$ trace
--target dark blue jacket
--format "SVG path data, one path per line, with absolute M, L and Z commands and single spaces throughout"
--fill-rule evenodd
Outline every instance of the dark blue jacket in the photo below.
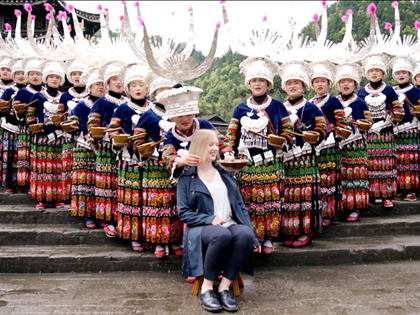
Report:
M 196 167 L 189 167 L 180 177 L 177 188 L 177 207 L 179 216 L 182 222 L 187 224 L 183 240 L 183 266 L 182 268 L 184 277 L 197 277 L 204 274 L 203 267 L 203 258 L 201 234 L 203 226 L 210 225 L 214 217 L 214 207 L 213 200 L 210 193 L 205 185 L 198 176 Z M 227 188 L 232 211 L 232 218 L 239 224 L 247 225 L 253 230 L 249 216 L 232 173 L 223 170 L 220 166 L 216 165 L 221 177 Z M 242 270 L 249 274 L 253 275 L 253 252 Z M 254 247 L 260 244 L 255 236 Z

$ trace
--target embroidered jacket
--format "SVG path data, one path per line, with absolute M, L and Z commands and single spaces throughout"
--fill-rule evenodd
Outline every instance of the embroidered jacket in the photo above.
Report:
M 254 157 L 259 156 L 264 159 L 267 155 L 266 151 L 271 151 L 271 156 L 276 156 L 276 149 L 268 144 L 268 140 L 252 133 L 249 130 L 255 131 L 264 135 L 273 134 L 285 137 L 289 145 L 292 141 L 292 136 L 287 132 L 293 128 L 287 111 L 283 103 L 277 100 L 269 98 L 268 102 L 260 105 L 255 105 L 251 103 L 251 97 L 248 100 L 238 104 L 234 110 L 232 118 L 226 134 L 227 139 L 234 150 L 236 156 L 243 155 L 251 159 Z
M 347 128 L 348 122 L 345 116 L 344 109 L 342 105 L 338 99 L 334 96 L 328 95 L 320 102 L 316 104 L 316 98 L 311 99 L 310 102 L 316 105 L 321 111 L 324 115 L 326 119 L 327 125 L 327 132 L 331 131 L 330 124 L 336 127 Z
M 80 127 L 83 134 L 83 135 L 87 135 L 88 132 L 87 127 L 88 117 L 92 108 L 94 103 L 92 101 L 89 97 L 85 97 L 87 98 L 82 99 L 71 112 L 70 115 L 69 120 L 75 120 L 79 122 L 79 127 Z
M 88 117 L 87 128 L 89 132 L 91 127 L 107 127 L 110 123 L 115 110 L 118 106 L 127 100 L 124 98 L 119 99 L 112 97 L 107 94 L 103 97 L 99 98 L 94 104 L 92 108 Z
M 38 91 L 32 88 L 31 85 L 27 85 L 27 86 L 19 90 L 14 100 L 19 102 L 22 103 L 28 104 L 31 100 L 34 95 L 38 93 Z M 42 92 L 46 90 L 44 89 L 46 88 L 42 87 L 40 92 Z
M 351 116 L 354 121 L 356 121 L 360 119 L 371 119 L 369 108 L 363 99 L 354 94 L 346 101 L 342 100 L 341 95 L 337 98 L 343 106 L 344 109 L 348 107 L 352 109 Z M 354 132 L 356 130 L 354 126 L 352 124 L 352 128 Z
M 12 99 L 17 93 L 19 90 L 19 88 L 15 85 L 12 86 L 8 88 L 1 94 L 0 99 L 5 100 L 3 101 L 8 101 Z
M 67 107 L 65 105 L 57 103 L 61 94 L 55 97 L 51 97 L 44 91 L 33 95 L 31 102 L 36 101 L 28 107 L 26 115 L 26 121 L 28 125 L 38 123 L 42 123 L 52 117 L 50 116 L 58 115 L 62 114 L 67 111 Z M 43 127 L 44 131 L 47 135 L 61 129 L 62 128 L 57 127 L 49 120 Z
M 405 95 L 403 103 L 404 112 L 405 114 L 404 118 L 400 123 L 400 125 L 404 123 L 409 122 L 411 123 L 414 117 L 412 113 L 414 109 L 413 108 L 409 103 L 410 103 L 415 106 L 419 106 L 420 104 L 420 88 L 414 86 L 410 84 L 408 86 L 402 89 L 401 90 L 398 86 L 394 87 L 395 90 L 398 95 Z
M 383 82 L 382 83 L 377 90 L 369 88 L 369 84 L 364 87 L 360 88 L 357 94 L 360 97 L 366 102 L 368 106 L 373 120 L 376 122 L 383 120 L 386 120 L 388 113 L 391 109 L 400 112 L 404 112 L 402 106 L 398 100 L 398 96 L 392 87 Z
M 294 125 L 294 131 L 300 133 L 305 130 L 313 131 L 317 131 L 320 135 L 318 142 L 321 142 L 325 137 L 327 133 L 326 121 L 324 116 L 320 109 L 315 105 L 313 103 L 309 102 L 304 99 L 299 105 L 291 106 L 289 102 L 286 102 L 286 107 L 291 114 L 296 114 L 298 118 Z M 295 136 L 295 144 L 302 148 L 305 143 L 302 137 L 298 136 Z
M 157 105 L 153 104 L 140 118 L 134 130 L 134 135 L 142 135 L 137 142 L 142 143 L 149 142 L 150 138 L 154 143 L 162 139 L 174 125 L 175 123 L 168 120 L 164 118 L 164 112 Z

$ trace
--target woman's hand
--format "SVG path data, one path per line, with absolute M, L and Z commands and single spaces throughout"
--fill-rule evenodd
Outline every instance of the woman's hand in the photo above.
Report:
M 261 253 L 261 245 L 257 246 L 254 246 L 254 250 L 253 251 L 257 253 Z
M 177 166 L 181 167 L 187 165 L 193 167 L 194 167 L 198 166 L 201 161 L 201 157 L 192 154 L 188 154 L 188 155 L 181 157 L 178 162 Z
M 221 225 L 226 222 L 222 220 L 219 216 L 215 216 L 211 222 L 212 225 Z

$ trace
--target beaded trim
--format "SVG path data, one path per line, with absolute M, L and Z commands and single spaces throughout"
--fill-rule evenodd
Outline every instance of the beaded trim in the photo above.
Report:
M 306 105 L 307 101 L 304 97 L 302 100 L 298 102 L 293 105 L 288 101 L 287 100 L 284 104 L 286 108 L 286 109 L 291 110 L 293 109 L 294 110 L 297 112 L 298 110 Z
M 165 118 L 166 118 L 165 116 L 165 112 L 163 111 L 154 104 L 152 102 L 152 106 L 151 104 L 150 108 L 154 113 L 160 117 Z
M 85 91 L 81 93 L 77 93 L 75 89 L 73 88 L 75 87 L 72 87 L 68 90 L 69 94 L 74 98 L 72 99 L 77 99 L 78 101 L 82 99 L 83 98 L 85 98 L 88 94 L 87 90 L 85 90 Z
M 317 97 L 312 98 L 310 101 L 311 102 L 316 105 L 319 108 L 322 108 L 328 101 L 330 97 L 330 95 L 331 94 L 327 93 L 324 99 L 318 103 L 316 104 L 314 102 L 314 101 Z M 323 97 L 322 95 L 321 97 Z
M 39 92 L 43 92 L 45 89 L 43 86 L 40 91 L 38 91 L 31 87 L 31 85 L 27 85 L 26 88 L 28 91 L 29 92 L 33 94 L 35 94 Z
M 130 101 L 128 101 L 127 104 L 130 108 L 136 112 L 136 114 L 141 115 L 147 111 L 149 109 L 150 109 L 153 103 L 149 101 L 146 101 L 146 106 L 141 107 L 138 105 Z
M 382 82 L 381 87 L 380 85 L 378 89 L 374 89 L 370 88 L 370 84 L 367 84 L 365 87 L 366 92 L 370 94 L 377 94 L 383 91 L 386 87 L 386 83 L 384 82 Z
M 408 86 L 402 89 L 401 89 L 397 86 L 394 87 L 394 90 L 397 92 L 395 93 L 401 94 L 399 93 L 404 93 L 404 94 L 409 91 L 414 87 L 412 84 L 409 84 Z
M 83 99 L 84 102 L 88 108 L 92 108 L 94 103 L 89 97 L 86 97 L 84 98 Z
M 105 96 L 104 96 L 106 100 L 117 105 L 120 105 L 127 102 L 129 100 L 126 97 L 122 96 L 120 97 L 122 98 L 118 99 L 117 98 L 112 96 L 107 93 Z
M 194 118 L 194 129 L 192 135 L 188 137 L 184 137 L 180 135 L 176 132 L 176 128 L 174 128 L 172 129 L 174 137 L 178 140 L 182 142 L 190 142 L 192 138 L 192 137 L 196 131 L 200 130 L 199 122 L 197 118 Z
M 47 98 L 48 102 L 56 104 L 58 104 L 61 96 L 63 94 L 60 92 L 58 92 L 57 96 L 54 97 L 49 94 L 46 89 L 43 91 L 41 91 L 41 94 L 45 96 Z
M 256 104 L 252 103 L 252 96 L 247 99 L 247 106 L 252 109 L 258 111 L 264 110 L 271 104 L 272 98 L 269 96 L 267 96 L 267 101 L 259 105 L 260 104 Z
M 343 106 L 343 107 L 347 107 L 352 103 L 357 100 L 358 96 L 354 94 L 353 94 L 350 98 L 345 101 L 343 100 L 341 95 L 337 96 L 337 98 Z

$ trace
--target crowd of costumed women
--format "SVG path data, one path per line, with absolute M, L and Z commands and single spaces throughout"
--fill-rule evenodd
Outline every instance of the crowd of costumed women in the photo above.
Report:
M 102 228 L 109 238 L 118 237 L 130 244 L 134 251 L 153 251 L 157 258 L 183 254 L 183 236 L 187 225 L 180 218 L 177 207 L 177 183 L 181 176 L 201 163 L 203 158 L 189 152 L 190 141 L 198 130 L 212 130 L 216 136 L 219 150 L 218 163 L 226 170 L 234 171 L 237 187 L 253 228 L 260 253 L 271 254 L 274 241 L 295 248 L 306 246 L 334 221 L 356 222 L 371 203 L 382 204 L 384 208 L 393 208 L 393 199 L 415 200 L 419 185 L 419 130 L 417 117 L 420 113 L 420 63 L 409 55 L 367 54 L 361 61 L 336 64 L 326 60 L 308 62 L 295 60 L 279 63 L 265 56 L 249 56 L 239 66 L 238 75 L 242 74 L 250 95 L 234 108 L 228 129 L 224 135 L 207 121 L 199 118 L 199 100 L 202 90 L 158 75 L 146 62 L 108 61 L 92 68 L 77 57 L 67 61 L 29 57 L 21 58 L 4 49 L 0 62 L 0 85 L 1 145 L 0 178 L 6 193 L 28 192 L 36 202 L 36 209 L 68 207 L 72 216 L 84 218 L 86 228 Z M 276 74 L 280 76 L 282 89 L 288 96 L 283 100 L 276 100 L 270 96 Z M 390 86 L 384 81 L 389 70 L 398 85 Z M 66 78 L 72 85 L 66 92 L 61 91 Z M 308 100 L 304 95 L 312 89 L 315 96 Z M 231 212 L 220 224 L 233 220 Z M 365 87 L 360 85 L 363 77 L 367 79 Z M 334 95 L 329 94 L 333 87 L 339 92 Z

